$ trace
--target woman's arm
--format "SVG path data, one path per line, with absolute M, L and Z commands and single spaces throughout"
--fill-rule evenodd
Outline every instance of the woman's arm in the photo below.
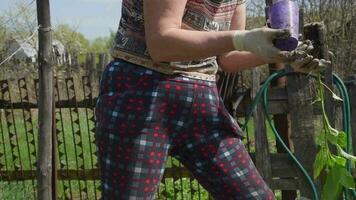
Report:
M 218 55 L 238 49 L 245 49 L 252 52 L 256 52 L 265 57 L 282 59 L 287 57 L 285 53 L 280 51 L 273 46 L 272 39 L 283 37 L 290 35 L 288 31 L 267 29 L 257 29 L 250 31 L 229 31 L 211 32 L 184 30 L 181 28 L 183 15 L 187 0 L 144 0 L 145 36 L 148 49 L 152 59 L 157 62 L 170 61 L 188 61 Z
M 213 32 L 209 32 L 185 30 L 181 29 L 183 15 L 187 0 L 144 0 L 144 12 L 146 36 L 146 40 L 150 54 L 153 60 L 158 62 L 167 61 L 186 61 L 213 56 L 234 50 L 232 39 L 235 31 Z
M 267 62 L 261 58 L 252 53 L 248 52 L 238 51 L 233 51 L 222 55 L 218 57 L 218 63 L 220 68 L 224 71 L 228 72 L 232 72 L 232 73 L 255 67 L 262 65 L 267 64 Z
M 227 53 L 221 54 L 218 58 L 219 65 L 224 71 L 231 72 L 235 72 L 265 64 L 267 64 L 267 61 L 254 54 L 249 52 L 237 51 L 232 51 Z M 246 22 L 246 9 L 245 4 L 240 4 L 242 5 L 238 5 L 236 9 L 232 18 L 231 23 L 230 30 L 245 30 Z

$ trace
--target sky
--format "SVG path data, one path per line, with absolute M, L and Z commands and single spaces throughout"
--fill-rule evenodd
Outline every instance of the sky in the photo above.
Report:
M 52 25 L 64 23 L 69 25 L 85 35 L 85 37 L 91 40 L 97 37 L 109 36 L 111 30 L 115 32 L 118 26 L 121 13 L 121 0 L 50 0 L 51 10 Z M 30 3 L 33 0 L 0 0 L 0 13 L 8 11 L 14 8 L 14 2 L 19 1 L 27 2 L 26 4 Z M 35 4 L 31 6 L 35 6 Z

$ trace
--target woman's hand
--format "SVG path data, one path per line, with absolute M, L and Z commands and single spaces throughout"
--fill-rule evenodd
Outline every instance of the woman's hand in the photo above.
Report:
M 290 57 L 293 61 L 291 62 L 290 63 L 294 70 L 300 72 L 306 73 L 317 72 L 325 70 L 326 68 L 330 66 L 331 62 L 323 59 L 319 59 L 315 58 L 312 56 L 310 54 L 314 48 L 311 41 L 307 40 L 302 42 L 298 45 L 298 46 L 296 50 L 292 51 Z
M 265 28 L 254 29 L 249 31 L 238 30 L 222 31 L 213 31 L 209 32 L 205 31 L 186 30 L 182 29 L 182 20 L 187 0 L 144 0 L 145 39 L 151 58 L 156 62 L 188 61 L 210 57 L 230 52 L 236 50 L 252 52 L 264 59 L 268 62 L 273 61 L 285 62 L 287 58 L 286 52 L 281 51 L 273 46 L 273 40 L 279 38 L 287 37 L 291 34 L 284 30 L 276 30 Z
M 288 30 L 277 29 L 263 28 L 259 28 L 246 31 L 237 31 L 233 38 L 233 43 L 236 50 L 243 51 L 248 51 L 253 53 L 259 56 L 267 62 L 284 62 L 292 58 L 288 55 L 291 53 L 284 51 L 280 50 L 273 45 L 273 41 L 276 39 L 280 39 L 285 38 L 290 36 L 290 31 Z

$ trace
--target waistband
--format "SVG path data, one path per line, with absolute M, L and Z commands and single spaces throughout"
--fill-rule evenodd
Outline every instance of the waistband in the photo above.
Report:
M 111 62 L 121 62 L 123 67 L 135 67 L 135 69 L 137 73 L 135 74 L 152 74 L 153 79 L 154 78 L 158 78 L 162 81 L 169 81 L 180 82 L 190 84 L 194 84 L 203 85 L 209 87 L 216 87 L 216 82 L 214 81 L 207 80 L 197 79 L 190 77 L 188 77 L 183 74 L 165 74 L 137 64 L 118 58 L 113 58 L 115 59 Z

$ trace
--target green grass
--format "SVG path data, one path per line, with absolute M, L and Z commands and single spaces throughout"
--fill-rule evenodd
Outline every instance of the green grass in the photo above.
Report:
M 251 118 L 248 123 L 247 129 L 244 133 L 245 138 L 243 141 L 247 149 L 249 149 L 249 152 L 255 152 L 255 140 L 254 131 L 255 131 L 253 123 L 253 119 Z M 270 151 L 270 153 L 276 153 L 277 151 L 275 147 L 276 147 L 276 139 L 274 134 L 266 121 L 266 125 L 267 139 L 269 143 Z M 247 138 L 247 136 L 250 142 L 248 144 Z M 243 120 L 241 122 L 245 123 Z
M 0 199 L 5 200 L 16 200 L 31 199 L 35 199 L 35 196 L 36 192 L 34 187 L 33 186 L 31 181 L 24 181 L 22 182 L 13 182 L 9 183 L 5 182 L 0 182 Z
M 93 164 L 97 162 L 96 156 L 89 151 L 95 152 L 97 146 L 93 143 L 94 137 L 93 132 L 89 131 L 94 128 L 94 123 L 90 121 L 88 123 L 85 109 L 79 109 L 78 116 L 73 112 L 71 120 L 68 109 L 62 109 L 63 125 L 61 121 L 57 123 L 57 127 L 60 131 L 58 133 L 59 140 L 66 143 L 59 145 L 59 151 L 63 152 L 66 150 L 66 157 L 61 156 L 59 161 L 67 164 L 68 169 L 76 169 L 78 165 L 83 165 L 85 169 L 91 169 Z M 5 156 L 0 157 L 0 163 L 5 164 L 5 158 L 8 164 L 1 170 L 14 170 L 15 164 L 21 165 L 22 170 L 35 170 L 33 163 L 35 158 L 33 156 L 29 156 L 28 152 L 37 150 L 37 112 L 32 111 L 32 119 L 33 131 L 35 134 L 35 143 L 36 147 L 28 145 L 23 117 L 21 111 L 16 111 L 14 114 L 16 133 L 17 138 L 9 139 L 9 130 L 15 132 L 14 126 L 8 129 L 3 112 L 1 115 L 0 138 L 0 153 L 5 146 Z M 156 195 L 157 199 L 182 200 L 188 199 L 197 200 L 199 199 L 204 200 L 209 199 L 209 194 L 199 185 L 197 181 L 186 178 L 175 180 L 171 178 L 163 180 Z M 58 181 L 59 199 L 66 197 L 73 199 L 79 199 L 80 195 L 82 194 L 83 199 L 95 199 L 95 190 L 98 198 L 100 192 L 96 188 L 100 185 L 100 181 L 79 181 L 75 180 L 69 181 L 64 181 Z M 35 199 L 36 181 L 20 181 L 18 182 L 0 182 L 0 199 Z M 13 149 L 15 153 L 20 152 L 21 163 L 13 160 L 13 155 L 10 140 L 17 145 Z M 252 121 L 248 123 L 249 134 L 249 138 L 252 142 L 254 138 L 254 130 Z M 275 143 L 275 139 L 273 133 L 267 127 L 268 139 L 273 147 Z M 176 159 L 168 159 L 167 167 L 180 164 Z M 87 193 L 80 193 L 78 189 L 83 187 L 87 187 Z M 83 159 L 78 159 L 77 154 L 83 149 Z M 79 125 L 72 125 L 72 121 L 75 121 L 79 116 Z M 254 153 L 254 144 L 250 143 L 250 150 Z M 89 117 L 93 116 L 93 110 L 88 110 Z M 74 143 L 78 143 L 80 138 L 83 145 L 74 145 Z M 80 130 L 80 137 L 73 133 Z M 64 190 L 64 186 L 70 187 L 72 190 Z M 280 192 L 277 192 L 277 199 L 280 199 Z M 275 151 L 272 147 L 272 152 Z M 2 138 L 4 136 L 4 143 Z

